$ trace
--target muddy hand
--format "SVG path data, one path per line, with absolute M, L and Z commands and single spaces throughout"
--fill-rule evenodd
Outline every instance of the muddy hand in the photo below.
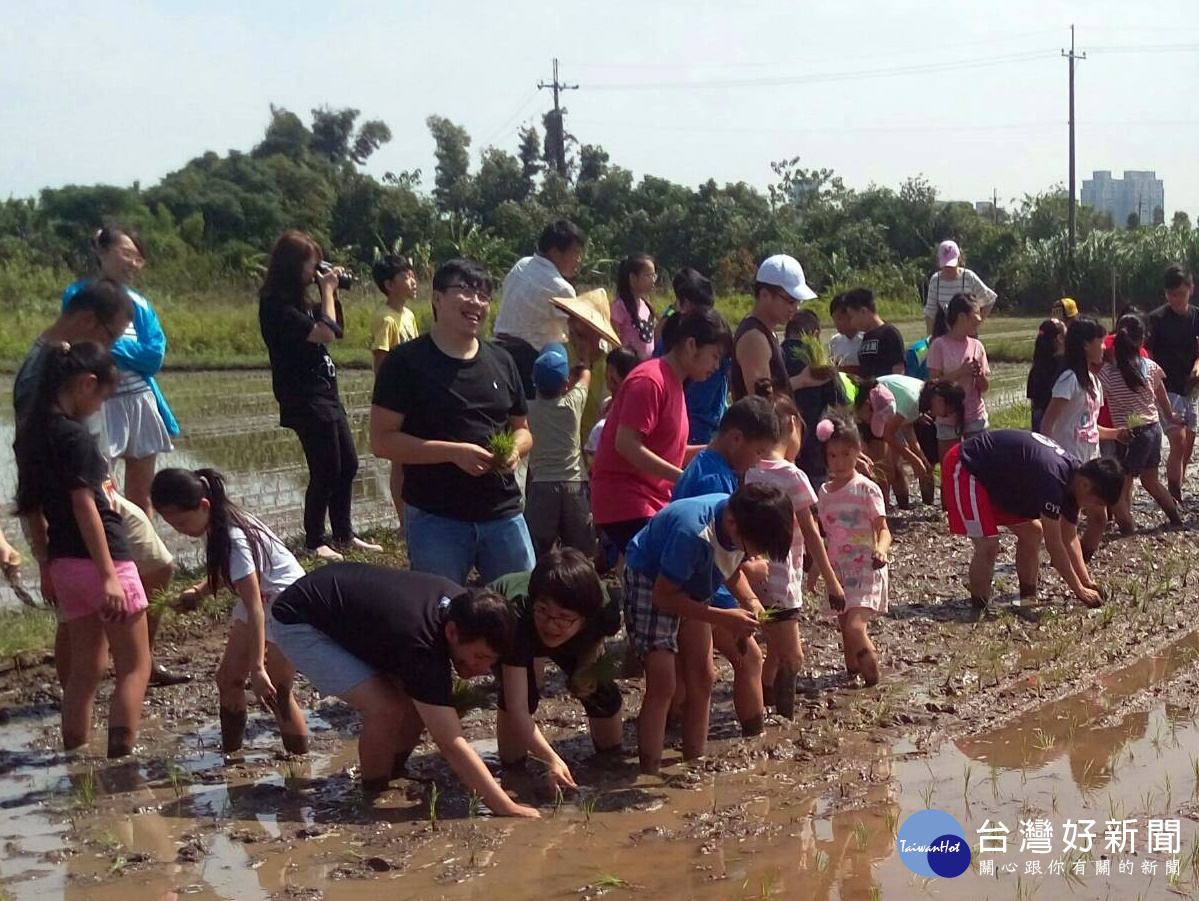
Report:
M 264 667 L 259 667 L 250 674 L 252 688 L 262 702 L 272 714 L 276 714 L 279 708 L 277 691 Z
M 828 600 L 830 609 L 839 612 L 844 611 L 846 606 L 846 598 L 841 595 L 830 594 Z
M 886 553 L 882 551 L 874 551 L 871 558 L 872 564 L 872 568 L 875 570 L 880 570 L 886 567 L 889 561 Z
M 577 791 L 578 787 L 568 767 L 563 763 L 557 763 L 549 767 L 546 777 L 549 783 L 551 790 L 568 788 Z

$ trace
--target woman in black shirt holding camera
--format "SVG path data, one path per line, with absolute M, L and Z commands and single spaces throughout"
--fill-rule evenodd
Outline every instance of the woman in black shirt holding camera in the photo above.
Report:
M 351 521 L 352 483 L 359 466 L 347 416 L 338 393 L 335 367 L 325 347 L 328 342 L 342 338 L 344 321 L 337 291 L 341 269 L 321 265 L 322 253 L 316 242 L 302 231 L 284 231 L 273 248 L 260 293 L 259 326 L 270 357 L 274 395 L 280 406 L 280 426 L 294 430 L 301 441 L 309 471 L 309 484 L 305 495 L 304 522 L 306 548 L 315 556 L 327 560 L 342 560 L 341 554 L 327 542 L 325 531 L 326 512 L 330 521 L 334 547 L 378 552 L 381 548 L 354 536 Z M 315 282 L 319 289 L 320 305 L 312 305 L 307 296 L 308 287 Z

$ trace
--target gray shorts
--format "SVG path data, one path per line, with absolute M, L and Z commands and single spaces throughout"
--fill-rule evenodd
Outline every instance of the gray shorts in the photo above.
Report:
M 1163 423 L 1167 432 L 1183 427 L 1193 431 L 1199 426 L 1199 406 L 1187 396 L 1166 392 L 1173 412 L 1181 416 L 1184 421 L 1183 426 L 1175 425 L 1167 421 Z
M 960 437 L 963 438 L 980 433 L 986 430 L 988 426 L 988 419 L 984 416 L 983 418 L 967 421 Z M 938 441 L 957 441 L 959 437 L 953 425 L 949 425 L 938 422 L 936 426 Z
M 527 484 L 524 516 L 537 558 L 552 548 L 556 540 L 564 547 L 574 547 L 590 557 L 595 556 L 596 542 L 588 483 L 580 481 L 532 481 Z
M 324 633 L 307 623 L 283 623 L 270 617 L 272 621 L 269 631 L 272 641 L 294 667 L 300 672 L 324 695 L 343 697 L 378 671 L 352 654 Z

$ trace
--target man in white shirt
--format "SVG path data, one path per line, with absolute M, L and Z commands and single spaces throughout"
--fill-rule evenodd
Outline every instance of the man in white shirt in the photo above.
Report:
M 534 361 L 544 346 L 553 343 L 563 344 L 568 340 L 566 315 L 549 303 L 552 297 L 576 297 L 575 291 L 569 280 L 578 273 L 586 238 L 575 224 L 567 220 L 559 220 L 548 225 L 540 237 L 536 254 L 519 260 L 504 278 L 500 308 L 495 321 L 495 342 L 509 352 L 516 361 L 527 399 L 535 397 L 532 375 Z
M 862 342 L 862 333 L 855 330 L 850 324 L 850 318 L 844 302 L 844 294 L 837 294 L 830 303 L 830 314 L 836 333 L 829 339 L 829 354 L 832 359 L 843 372 L 856 375 L 859 371 L 859 353 Z

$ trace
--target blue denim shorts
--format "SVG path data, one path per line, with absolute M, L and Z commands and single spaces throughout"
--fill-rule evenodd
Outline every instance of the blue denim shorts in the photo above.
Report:
M 323 695 L 343 697 L 378 671 L 349 652 L 322 631 L 307 623 L 283 623 L 272 618 L 271 633 L 272 641 L 294 667 L 306 677 Z
M 488 583 L 510 573 L 532 571 L 535 561 L 531 538 L 523 515 L 519 513 L 501 519 L 479 522 L 456 520 L 429 513 L 411 505 L 405 505 L 405 530 L 411 568 L 415 571 L 439 575 L 461 585 L 465 585 L 472 567 L 477 570 L 482 581 Z

